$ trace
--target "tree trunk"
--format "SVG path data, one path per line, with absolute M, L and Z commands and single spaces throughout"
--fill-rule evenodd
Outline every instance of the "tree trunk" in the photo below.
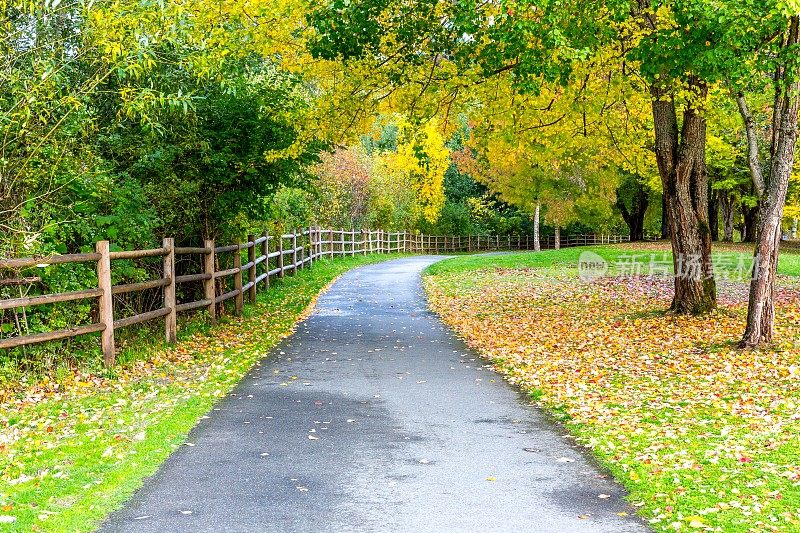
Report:
M 719 241 L 719 207 L 718 196 L 716 192 L 712 190 L 709 182 L 709 209 L 708 209 L 710 236 L 713 243 Z
M 743 203 L 741 206 L 744 222 L 742 229 L 742 242 L 747 242 L 752 243 L 756 242 L 758 230 L 759 209 L 758 205 L 752 207 Z
M 560 250 L 560 228 L 557 224 L 555 227 L 555 235 L 554 239 L 555 245 L 555 250 Z
M 724 230 L 723 237 L 723 242 L 733 242 L 734 224 L 734 199 L 731 193 L 724 191 L 719 191 L 719 200 L 723 218 L 723 226 Z
M 621 187 L 617 189 L 617 199 L 615 205 L 619 211 L 629 229 L 631 241 L 640 241 L 644 240 L 644 222 L 646 211 L 649 205 L 649 193 L 645 185 L 640 182 L 638 178 L 633 178 L 633 182 L 629 181 L 627 187 L 632 183 L 635 188 L 631 197 L 631 205 L 630 209 L 625 203 L 622 193 Z
M 797 239 L 798 233 L 798 218 L 793 218 L 790 234 L 790 238 L 793 239 Z
M 758 226 L 758 235 L 749 297 L 747 323 L 744 335 L 740 343 L 740 347 L 755 347 L 762 343 L 772 343 L 775 313 L 774 288 L 782 231 L 782 220 L 789 179 L 793 169 L 798 133 L 798 112 L 800 108 L 800 81 L 795 81 L 795 76 L 789 76 L 784 67 L 779 67 L 776 76 L 777 89 L 773 114 L 772 148 L 768 184 L 762 202 Z M 800 16 L 792 16 L 789 31 L 783 47 L 796 47 L 800 41 Z M 780 83 L 788 78 L 793 82 L 787 87 Z
M 534 251 L 541 251 L 540 240 L 540 213 L 541 207 L 538 201 L 536 204 L 534 215 Z
M 661 204 L 662 209 L 661 214 L 661 239 L 669 239 L 669 232 L 668 211 L 666 198 L 666 194 L 662 193 Z
M 706 121 L 701 111 L 688 105 L 684 110 L 682 130 L 679 135 L 677 114 L 674 101 L 655 85 L 651 88 L 656 144 L 656 156 L 667 206 L 668 221 L 675 273 L 674 287 L 676 291 L 670 311 L 681 314 L 700 314 L 709 312 L 716 307 L 716 289 L 711 258 L 711 242 L 708 221 L 708 188 L 705 161 Z M 701 101 L 705 100 L 707 89 L 705 85 L 697 80 L 692 80 L 691 87 L 696 90 Z

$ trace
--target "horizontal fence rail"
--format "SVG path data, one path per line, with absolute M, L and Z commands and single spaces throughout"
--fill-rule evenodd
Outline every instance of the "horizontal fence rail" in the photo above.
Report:
M 94 253 L 69 254 L 35 258 L 0 259 L 0 270 L 14 270 L 72 263 L 96 263 L 97 287 L 77 291 L 0 299 L 0 311 L 79 300 L 97 301 L 97 322 L 53 331 L 0 338 L 0 350 L 99 333 L 105 365 L 112 366 L 115 362 L 115 330 L 157 319 L 164 319 L 166 341 L 173 344 L 176 340 L 178 313 L 204 308 L 213 324 L 224 309 L 223 303 L 232 299 L 235 315 L 242 315 L 245 296 L 250 303 L 255 302 L 258 290 L 268 290 L 271 278 L 280 278 L 311 266 L 319 259 L 361 255 L 394 253 L 443 254 L 464 252 L 535 250 L 535 237 L 527 235 L 468 235 L 464 236 L 430 235 L 407 232 L 389 232 L 381 230 L 329 229 L 314 227 L 274 236 L 264 232 L 261 236 L 249 235 L 246 242 L 216 247 L 214 240 L 205 240 L 202 247 L 175 247 L 173 238 L 164 238 L 161 248 L 112 252 L 108 241 L 97 242 Z M 161 257 L 161 277 L 143 282 L 112 285 L 113 261 Z M 115 317 L 114 296 L 155 289 L 161 291 L 160 308 L 125 317 Z M 629 242 L 629 235 L 550 235 L 540 239 L 540 249 Z M 177 302 L 177 287 L 183 284 L 202 282 L 202 298 L 193 301 Z M 175 276 L 177 258 L 197 255 L 201 272 Z M 0 279 L 2 287 L 40 282 L 40 277 Z M 226 269 L 218 266 L 229 257 Z

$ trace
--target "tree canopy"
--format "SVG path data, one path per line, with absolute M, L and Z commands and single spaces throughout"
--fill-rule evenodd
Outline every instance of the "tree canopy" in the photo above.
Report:
M 575 5 L 553 0 L 482 2 L 335 0 L 320 4 L 258 0 L 167 2 L 123 0 L 108 2 L 7 0 L 0 4 L 1 58 L 0 228 L 4 254 L 80 250 L 99 238 L 110 238 L 120 247 L 153 243 L 166 232 L 192 242 L 209 236 L 235 237 L 265 225 L 324 220 L 428 231 L 523 231 L 542 213 L 547 232 L 570 226 L 604 232 L 625 227 L 638 238 L 659 233 L 670 238 L 675 258 L 698 256 L 703 266 L 702 280 L 675 279 L 674 312 L 706 312 L 716 305 L 709 245 L 714 238 L 758 240 L 762 283 L 753 298 L 766 301 L 767 318 L 756 308 L 751 323 L 764 322 L 747 341 L 769 340 L 769 294 L 777 244 L 797 216 L 793 153 L 797 138 L 798 6 L 796 0 L 700 1 L 609 0 Z M 319 209 L 320 199 L 337 206 Z

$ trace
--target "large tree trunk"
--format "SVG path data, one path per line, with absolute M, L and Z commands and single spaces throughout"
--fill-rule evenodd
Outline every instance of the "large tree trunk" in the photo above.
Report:
M 631 205 L 630 210 L 626 204 L 621 193 L 621 188 L 617 189 L 617 199 L 615 205 L 619 211 L 629 229 L 631 241 L 640 241 L 644 240 L 644 222 L 646 211 L 649 205 L 649 193 L 645 185 L 640 182 L 637 178 L 633 178 L 634 186 L 636 187 L 631 196 Z
M 709 205 L 708 209 L 710 236 L 713 243 L 719 241 L 719 207 L 718 196 L 716 192 L 712 190 L 709 182 Z
M 759 210 L 759 206 L 757 205 L 752 207 L 742 203 L 741 208 L 744 221 L 742 228 L 742 242 L 747 242 L 752 243 L 756 242 L 758 230 Z
M 793 169 L 798 133 L 798 111 L 800 107 L 800 83 L 788 75 L 783 68 L 779 68 L 776 75 L 777 88 L 774 109 L 771 157 L 769 168 L 769 178 L 761 204 L 753 273 L 750 289 L 746 330 L 740 343 L 740 347 L 753 347 L 763 343 L 772 342 L 775 315 L 774 288 L 782 231 L 782 220 L 789 179 Z M 793 16 L 789 30 L 783 47 L 796 47 L 800 41 L 800 16 Z M 782 87 L 780 83 L 788 78 L 793 80 L 789 87 Z M 746 112 L 743 117 L 747 126 Z
M 719 196 L 720 206 L 722 211 L 723 221 L 723 242 L 733 242 L 734 226 L 734 198 L 731 193 L 724 191 L 720 191 Z
M 705 160 L 706 122 L 701 110 L 688 106 L 684 110 L 682 130 L 679 135 L 677 115 L 674 101 L 655 86 L 651 89 L 656 143 L 656 155 L 667 206 L 668 219 L 675 271 L 675 293 L 671 308 L 673 312 L 683 314 L 703 314 L 716 308 L 716 289 L 711 258 L 711 241 L 708 223 L 708 189 Z M 705 99 L 707 87 L 695 79 L 692 84 L 701 100 Z
M 561 236 L 560 232 L 560 228 L 557 224 L 555 227 L 555 237 L 554 235 L 555 250 L 560 250 L 561 244 L 560 240 Z
M 534 215 L 534 251 L 541 251 L 540 238 L 540 213 L 541 207 L 538 201 L 536 204 Z
M 661 204 L 662 209 L 661 212 L 661 239 L 669 239 L 669 234 L 668 211 L 666 199 L 666 194 L 662 193 Z

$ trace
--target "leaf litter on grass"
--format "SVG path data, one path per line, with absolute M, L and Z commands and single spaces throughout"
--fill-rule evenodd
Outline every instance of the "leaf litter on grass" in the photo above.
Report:
M 565 413 L 568 426 L 629 489 L 631 500 L 657 530 L 800 531 L 800 290 L 796 283 L 781 283 L 776 295 L 777 309 L 776 345 L 763 351 L 740 351 L 734 347 L 742 331 L 746 311 L 747 285 L 724 280 L 719 284 L 720 310 L 706 317 L 673 316 L 664 312 L 672 298 L 672 279 L 664 277 L 601 278 L 586 284 L 562 268 L 451 270 L 445 268 L 424 279 L 432 308 L 470 344 L 485 354 L 508 380 L 529 391 L 539 404 L 556 413 Z

